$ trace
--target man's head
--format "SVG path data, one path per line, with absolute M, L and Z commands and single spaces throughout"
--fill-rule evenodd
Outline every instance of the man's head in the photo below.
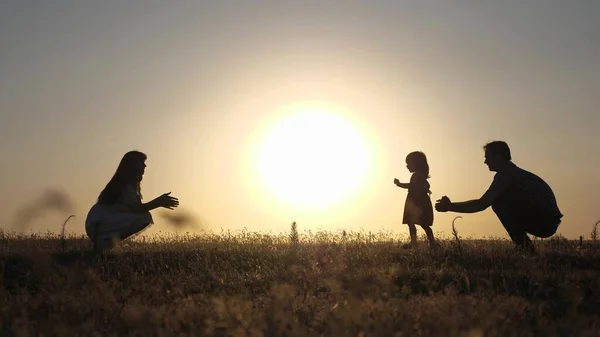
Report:
M 485 160 L 484 162 L 488 167 L 490 171 L 497 171 L 502 168 L 506 166 L 511 160 L 511 156 L 510 149 L 505 141 L 492 141 L 484 145 L 485 156 Z

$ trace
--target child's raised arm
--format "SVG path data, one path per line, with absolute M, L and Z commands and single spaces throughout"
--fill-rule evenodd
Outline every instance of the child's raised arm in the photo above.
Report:
M 402 188 L 407 189 L 411 187 L 410 183 L 401 183 L 396 177 L 394 180 L 394 184 L 399 187 Z
M 409 183 L 401 183 L 398 179 L 394 179 L 394 184 L 401 188 L 415 190 L 422 190 L 426 192 L 429 192 L 429 187 L 425 178 L 418 174 L 412 174 L 411 178 Z

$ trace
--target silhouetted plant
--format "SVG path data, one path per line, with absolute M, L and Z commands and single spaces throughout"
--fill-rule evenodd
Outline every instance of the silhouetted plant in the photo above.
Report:
M 299 241 L 296 222 L 292 222 L 291 227 L 289 238 L 290 238 L 290 243 L 294 245 L 297 245 Z
M 600 223 L 600 221 L 596 222 L 593 228 L 593 229 L 590 234 L 590 237 L 592 241 L 597 242 L 598 238 L 598 226 Z
M 455 221 L 460 218 L 463 218 L 460 216 L 458 216 L 454 218 L 452 222 L 452 232 L 453 236 L 455 239 L 459 253 L 462 257 L 462 249 L 461 242 L 459 237 L 458 232 L 455 225 Z
M 66 242 L 65 238 L 66 234 L 66 227 L 67 223 L 70 219 L 74 217 L 74 215 L 70 215 L 64 222 L 62 226 L 61 227 L 61 247 L 62 251 L 65 251 L 66 249 Z

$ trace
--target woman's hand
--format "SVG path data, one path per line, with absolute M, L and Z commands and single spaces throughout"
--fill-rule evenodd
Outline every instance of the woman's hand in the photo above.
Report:
M 165 208 L 172 209 L 176 208 L 179 204 L 179 202 L 177 198 L 170 196 L 171 192 L 169 192 L 160 196 L 156 199 L 159 207 L 163 207 Z
M 399 179 L 395 178 L 394 180 L 394 184 L 398 186 L 400 183 Z

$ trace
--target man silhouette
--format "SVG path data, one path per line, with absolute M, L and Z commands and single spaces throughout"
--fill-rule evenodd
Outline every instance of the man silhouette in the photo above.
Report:
M 461 202 L 451 202 L 447 195 L 437 201 L 435 207 L 437 211 L 442 212 L 474 213 L 482 211 L 491 206 L 493 210 L 517 247 L 533 250 L 533 245 L 527 234 L 543 238 L 547 238 L 555 234 L 563 216 L 558 208 L 554 193 L 547 183 L 538 176 L 519 167 L 513 163 L 508 145 L 502 141 L 491 141 L 484 146 L 485 154 L 485 161 L 490 171 L 496 172 L 492 183 L 489 188 L 480 199 Z

